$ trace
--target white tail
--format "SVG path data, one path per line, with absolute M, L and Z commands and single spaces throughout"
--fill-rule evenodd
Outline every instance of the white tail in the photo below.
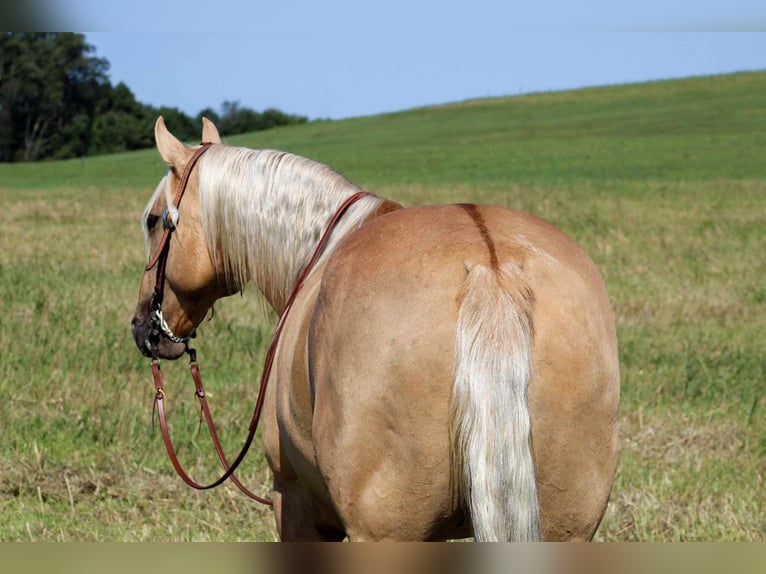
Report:
M 530 541 L 539 539 L 539 511 L 530 437 L 530 423 L 527 394 L 532 362 L 532 294 L 518 267 L 508 264 L 496 270 L 478 264 L 468 271 L 458 314 L 452 407 L 453 472 L 468 507 L 477 541 Z

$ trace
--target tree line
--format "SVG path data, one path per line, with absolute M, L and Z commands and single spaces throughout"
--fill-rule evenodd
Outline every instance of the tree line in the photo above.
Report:
M 193 118 L 176 108 L 164 107 L 157 108 L 138 102 L 129 87 L 121 82 L 113 86 L 108 76 L 109 62 L 95 55 L 95 48 L 86 42 L 84 35 L 75 33 L 31 33 L 1 32 L 0 37 L 0 162 L 31 161 L 68 158 L 119 152 L 153 146 L 153 132 L 148 128 L 158 115 L 163 115 L 170 129 L 183 140 L 193 140 L 198 137 L 201 116 L 212 119 L 224 134 L 230 135 L 308 121 L 306 117 L 287 114 L 276 109 L 259 112 L 241 106 L 236 100 L 222 103 L 220 113 L 208 107 Z

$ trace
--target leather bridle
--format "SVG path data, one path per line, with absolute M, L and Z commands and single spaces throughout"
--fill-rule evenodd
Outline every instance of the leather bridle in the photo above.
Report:
M 157 353 L 160 333 L 175 343 L 185 343 L 193 336 L 194 330 L 186 337 L 178 337 L 169 328 L 162 314 L 162 307 L 164 292 L 165 273 L 171 235 L 176 228 L 178 220 L 178 210 L 188 184 L 193 169 L 201 157 L 213 144 L 204 142 L 194 153 L 187 164 L 182 175 L 179 185 L 172 203 L 166 207 L 161 216 L 163 227 L 163 233 L 158 245 L 144 270 L 148 271 L 157 266 L 155 284 L 150 302 L 150 332 L 146 344 L 155 358 Z
M 230 479 L 244 494 L 263 504 L 272 505 L 272 501 L 253 493 L 244 486 L 233 473 L 244 459 L 254 439 L 264 403 L 267 384 L 270 376 L 276 350 L 285 321 L 303 284 L 321 255 L 332 231 L 341 217 L 352 204 L 368 194 L 363 191 L 357 192 L 345 200 L 332 217 L 318 243 L 310 260 L 303 270 L 291 294 L 276 326 L 273 337 L 266 354 L 257 398 L 244 444 L 234 461 L 230 464 L 224 452 L 217 434 L 202 382 L 196 358 L 196 351 L 188 345 L 189 339 L 195 336 L 194 329 L 187 337 L 178 337 L 168 328 L 161 311 L 164 290 L 165 270 L 168 254 L 170 237 L 176 228 L 178 217 L 178 207 L 186 189 L 192 170 L 199 159 L 213 144 L 203 143 L 193 154 L 183 173 L 173 203 L 162 213 L 164 231 L 159 244 L 146 266 L 146 272 L 157 265 L 157 275 L 150 305 L 150 334 L 147 344 L 152 354 L 152 369 L 155 391 L 154 405 L 157 411 L 164 443 L 172 464 L 179 475 L 187 485 L 199 490 L 211 489 Z M 204 485 L 191 479 L 178 460 L 167 425 L 164 403 L 166 398 L 159 358 L 159 340 L 161 336 L 185 345 L 185 351 L 190 357 L 189 368 L 195 384 L 195 395 L 200 402 L 201 409 L 219 460 L 225 473 L 214 482 Z

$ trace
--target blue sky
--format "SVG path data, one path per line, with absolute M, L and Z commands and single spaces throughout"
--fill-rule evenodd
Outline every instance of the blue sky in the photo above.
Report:
M 98 31 L 85 33 L 88 41 L 110 62 L 112 82 L 124 81 L 144 104 L 176 106 L 191 115 L 229 100 L 259 110 L 271 107 L 315 118 L 339 118 L 373 114 L 466 99 L 766 68 L 766 29 L 766 2 L 728 0 L 614 2 L 610 0 L 516 2 L 512 0 L 435 1 L 395 0 L 376 2 L 329 0 L 268 2 L 239 0 L 168 2 L 137 0 L 116 3 L 99 0 L 65 0 L 66 14 L 59 21 L 70 29 Z

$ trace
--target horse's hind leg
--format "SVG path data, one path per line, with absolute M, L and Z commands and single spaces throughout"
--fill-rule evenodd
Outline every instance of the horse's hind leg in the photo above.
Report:
M 338 470 L 337 488 L 330 488 L 349 540 L 353 542 L 376 541 L 423 541 L 463 537 L 458 524 L 453 518 L 450 506 L 449 486 L 434 475 L 448 476 L 439 467 L 435 472 L 413 472 L 411 468 L 405 468 L 379 460 L 383 463 L 371 473 L 359 473 L 350 465 Z
M 344 539 L 346 534 L 340 526 L 326 516 L 319 507 L 297 478 L 286 480 L 275 475 L 273 498 L 274 510 L 278 531 L 282 541 L 340 541 Z
M 414 400 L 417 418 L 398 411 L 394 418 L 397 422 L 418 420 L 422 434 L 429 440 L 412 441 L 407 432 L 413 425 L 386 427 L 383 416 L 377 416 L 362 407 L 355 421 L 363 421 L 364 425 L 345 424 L 333 409 L 337 404 L 324 404 L 320 418 L 333 424 L 315 424 L 318 461 L 335 508 L 350 541 L 422 541 L 437 538 L 451 520 L 453 512 L 450 482 L 450 465 L 449 446 L 446 433 L 438 431 L 446 416 L 443 412 L 447 407 L 423 400 Z

